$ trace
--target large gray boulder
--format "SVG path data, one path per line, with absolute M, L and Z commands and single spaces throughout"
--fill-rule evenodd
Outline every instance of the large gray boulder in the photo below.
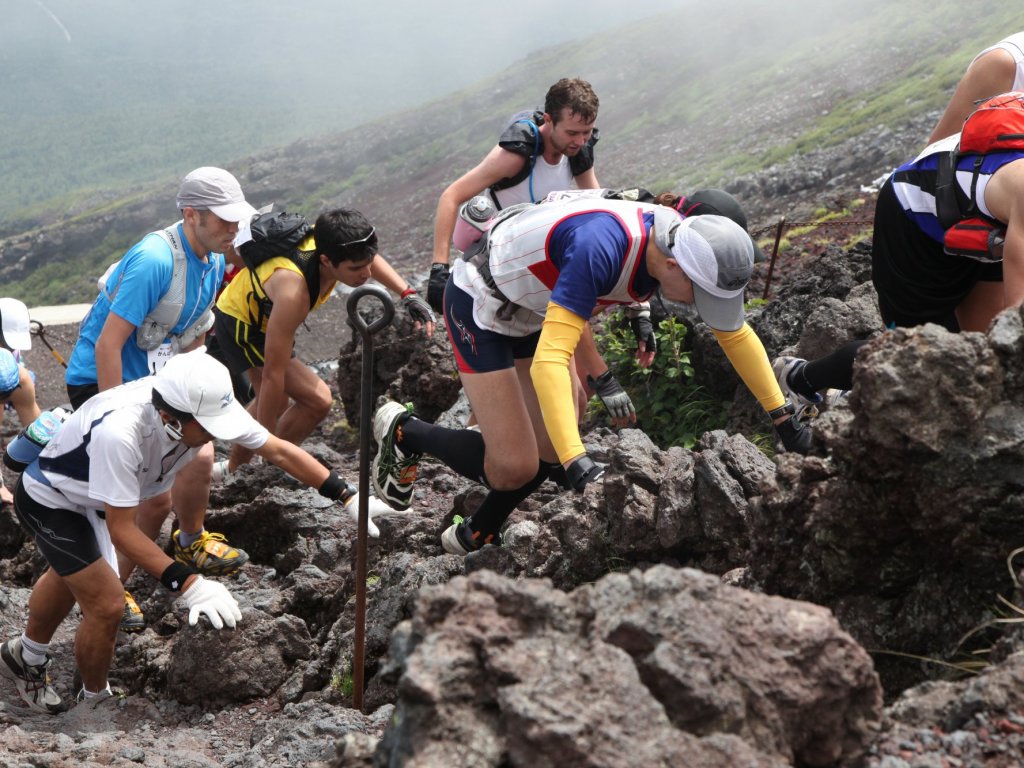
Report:
M 881 712 L 881 690 L 869 657 L 822 608 L 732 588 L 698 571 L 657 566 L 647 571 L 611 575 L 566 595 L 542 580 L 511 581 L 486 570 L 451 582 L 446 587 L 422 589 L 412 622 L 398 628 L 391 650 L 400 673 L 395 715 L 377 752 L 377 764 L 496 766 L 736 766 L 858 766 L 873 739 Z

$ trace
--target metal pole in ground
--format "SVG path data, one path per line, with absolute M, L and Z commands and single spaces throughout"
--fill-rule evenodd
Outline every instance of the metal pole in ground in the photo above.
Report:
M 769 294 L 773 273 L 777 258 L 781 238 L 784 228 L 786 219 L 784 215 L 778 221 L 773 250 L 763 292 L 762 299 L 767 299 Z
M 30 320 L 30 331 L 31 335 L 37 336 L 49 350 L 55 359 L 66 369 L 68 364 L 55 348 L 49 342 L 45 335 L 45 330 L 43 324 L 37 320 Z
M 363 344 L 360 404 L 358 507 L 355 584 L 356 588 L 356 608 L 354 642 L 354 654 L 352 663 L 354 708 L 361 711 L 363 702 L 365 655 L 365 623 L 366 601 L 368 505 L 370 493 L 369 481 L 370 461 L 369 456 L 373 406 L 373 334 L 389 325 L 396 309 L 386 290 L 376 285 L 364 285 L 355 289 L 348 298 L 346 306 L 348 314 L 354 328 L 362 337 Z M 365 297 L 374 297 L 382 303 L 382 315 L 368 324 L 358 310 L 358 303 Z

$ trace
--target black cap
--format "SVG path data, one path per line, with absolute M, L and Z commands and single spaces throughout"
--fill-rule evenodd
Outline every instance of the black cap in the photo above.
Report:
M 704 189 L 680 198 L 677 208 L 682 215 L 686 217 L 709 214 L 725 216 L 733 221 L 747 231 L 747 218 L 744 210 L 736 198 L 726 191 L 719 189 Z M 751 238 L 754 248 L 754 259 L 755 263 L 767 261 L 766 255 Z

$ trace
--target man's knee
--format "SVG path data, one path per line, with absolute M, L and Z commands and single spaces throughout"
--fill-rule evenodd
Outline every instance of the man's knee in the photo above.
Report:
M 488 462 L 485 468 L 488 484 L 492 489 L 502 491 L 514 490 L 522 487 L 531 481 L 538 474 L 539 460 L 536 454 L 527 454 L 511 456 L 506 455 L 492 462 Z
M 175 479 L 175 484 L 182 475 L 188 477 L 204 476 L 208 477 L 211 473 L 215 458 L 214 443 L 210 442 L 203 445 L 193 459 L 181 471 Z
M 319 382 L 319 384 L 301 403 L 303 407 L 316 416 L 319 421 L 325 418 L 329 412 L 333 401 L 331 392 L 328 386 L 324 382 Z
M 124 610 L 124 595 L 123 590 L 105 590 L 103 594 L 81 607 L 83 614 L 88 617 L 98 625 L 116 634 L 117 628 L 121 620 Z

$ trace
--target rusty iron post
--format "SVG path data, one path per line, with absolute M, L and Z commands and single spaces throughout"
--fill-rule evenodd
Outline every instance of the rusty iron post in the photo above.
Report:
M 67 363 L 57 350 L 51 344 L 45 335 L 45 330 L 43 324 L 39 321 L 34 319 L 30 321 L 30 334 L 39 338 L 48 349 L 56 360 L 66 369 Z
M 373 385 L 373 335 L 391 323 L 395 312 L 394 303 L 385 289 L 376 285 L 364 285 L 355 289 L 348 298 L 346 306 L 348 314 L 354 328 L 362 337 L 363 342 L 360 408 L 358 503 L 358 512 L 355 583 L 356 589 L 356 608 L 354 642 L 354 654 L 352 663 L 353 685 L 353 707 L 362 712 L 365 668 L 365 636 L 368 520 L 370 453 L 370 435 L 372 427 Z M 369 325 L 358 311 L 358 303 L 365 297 L 374 297 L 382 303 L 383 314 Z
M 772 254 L 763 292 L 762 299 L 768 298 L 773 273 L 777 258 L 779 246 L 784 228 L 786 219 L 783 215 L 778 221 L 775 239 Z

